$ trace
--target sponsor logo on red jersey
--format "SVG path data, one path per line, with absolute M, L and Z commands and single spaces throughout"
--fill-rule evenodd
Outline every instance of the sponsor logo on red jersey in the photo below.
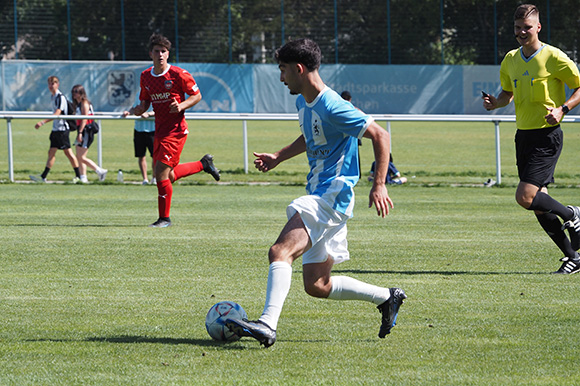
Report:
M 164 92 L 166 93 L 156 93 L 150 94 L 150 97 L 152 101 L 158 101 L 165 100 L 169 99 L 171 94 L 168 92 Z

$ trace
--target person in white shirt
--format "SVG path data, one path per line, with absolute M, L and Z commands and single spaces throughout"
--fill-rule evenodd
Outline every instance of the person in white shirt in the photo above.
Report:
M 330 276 L 333 265 L 349 259 L 346 236 L 347 232 L 346 222 L 353 215 L 354 199 L 354 187 L 359 180 L 360 170 L 358 159 L 358 140 L 364 137 L 371 139 L 375 155 L 376 167 L 375 179 L 370 194 L 369 207 L 374 205 L 379 216 L 385 217 L 393 206 L 385 185 L 389 157 L 390 135 L 370 117 L 357 109 L 324 84 L 318 72 L 321 59 L 320 47 L 311 39 L 300 39 L 288 43 L 275 52 L 281 73 L 280 79 L 289 89 L 291 94 L 299 94 L 296 102 L 301 134 L 294 142 L 275 153 L 255 153 L 255 167 L 262 172 L 270 171 L 282 162 L 300 154 L 306 152 L 310 168 L 306 190 L 308 194 L 293 201 L 287 208 L 288 221 L 269 253 L 269 270 L 264 311 L 257 321 L 226 319 L 226 326 L 239 336 L 252 336 L 267 348 L 275 343 L 277 326 L 283 305 L 290 288 L 293 262 L 302 256 L 304 288 L 307 293 L 314 297 L 338 300 L 361 300 L 374 303 L 382 314 L 379 337 L 384 338 L 395 324 L 399 308 L 407 296 L 402 289 L 377 287 L 346 276 Z
M 62 150 L 70 162 L 76 175 L 73 179 L 73 183 L 80 182 L 80 177 L 79 164 L 71 148 L 69 136 L 70 130 L 68 122 L 63 119 L 54 119 L 48 118 L 40 121 L 35 124 L 35 130 L 53 120 L 53 125 L 50 137 L 50 147 L 48 153 L 48 159 L 44 171 L 39 175 L 29 175 L 30 179 L 36 182 L 46 182 L 47 176 L 54 164 L 57 150 Z M 52 110 L 55 115 L 71 115 L 75 113 L 68 110 L 66 97 L 59 91 L 59 78 L 51 75 L 48 79 L 48 88 L 51 93 Z

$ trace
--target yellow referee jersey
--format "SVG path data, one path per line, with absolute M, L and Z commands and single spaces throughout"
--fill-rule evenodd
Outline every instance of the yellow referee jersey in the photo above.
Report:
M 516 124 L 519 129 L 526 130 L 550 127 L 544 118 L 547 113 L 546 107 L 559 107 L 566 101 L 565 84 L 571 89 L 580 88 L 580 75 L 577 65 L 563 52 L 557 48 L 543 43 L 541 48 L 529 58 L 525 58 L 520 47 L 508 52 L 501 63 L 500 78 L 502 89 L 513 93 L 516 113 Z

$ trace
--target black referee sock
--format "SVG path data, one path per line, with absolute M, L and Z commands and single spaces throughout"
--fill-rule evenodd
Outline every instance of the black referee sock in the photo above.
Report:
M 546 193 L 542 192 L 538 192 L 532 202 L 528 210 L 535 210 L 548 213 L 553 213 L 557 215 L 565 221 L 572 219 L 574 215 L 573 211 L 554 199 Z
M 49 173 L 51 169 L 49 167 L 45 167 L 45 169 L 41 175 L 42 178 L 45 179 L 46 179 L 46 178 Z
M 537 219 L 540 224 L 544 230 L 553 241 L 564 254 L 565 256 L 572 257 L 576 257 L 576 251 L 572 247 L 570 242 L 564 231 L 561 228 L 562 224 L 558 216 L 552 213 L 545 213 L 541 214 L 536 214 Z
M 80 178 L 80 174 L 79 167 L 75 167 L 74 169 L 73 167 L 76 177 L 79 178 Z

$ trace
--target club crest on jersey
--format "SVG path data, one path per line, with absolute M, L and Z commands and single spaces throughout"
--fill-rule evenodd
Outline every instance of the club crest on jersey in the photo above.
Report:
M 321 133 L 320 134 L 320 129 L 318 120 L 314 120 L 313 127 L 312 125 L 313 133 L 315 136 L 319 136 Z
M 166 80 L 164 83 L 165 88 L 168 90 L 172 88 L 173 86 L 173 81 L 171 80 Z

